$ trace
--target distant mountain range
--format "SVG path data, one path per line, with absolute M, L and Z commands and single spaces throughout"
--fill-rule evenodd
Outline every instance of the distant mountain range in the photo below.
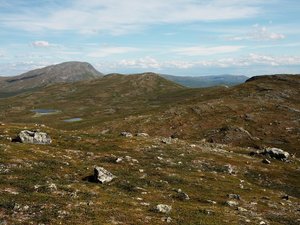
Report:
M 226 74 L 222 75 L 202 76 L 193 77 L 189 76 L 178 76 L 168 75 L 162 74 L 161 76 L 172 81 L 187 87 L 197 88 L 202 87 L 209 87 L 223 85 L 229 86 L 233 86 L 239 84 L 244 83 L 249 77 L 242 75 L 230 75 Z
M 26 91 L 35 89 L 53 84 L 60 83 L 71 83 L 79 81 L 90 80 L 101 78 L 105 75 L 98 71 L 90 64 L 85 62 L 78 62 L 74 61 L 72 62 L 67 62 L 55 65 L 48 66 L 43 68 L 33 70 L 22 74 L 17 76 L 9 77 L 0 77 L 0 97 L 5 97 L 15 95 Z M 202 76 L 198 77 L 180 76 L 176 76 L 161 74 L 156 74 L 166 79 L 187 87 L 199 88 L 200 87 L 206 87 L 224 85 L 230 86 L 242 83 L 246 81 L 249 77 L 243 76 L 224 75 L 212 76 Z

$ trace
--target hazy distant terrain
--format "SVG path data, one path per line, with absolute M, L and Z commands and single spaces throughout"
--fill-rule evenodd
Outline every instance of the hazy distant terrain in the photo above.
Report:
M 240 84 L 246 81 L 249 77 L 240 75 L 221 75 L 201 76 L 194 77 L 188 76 L 182 76 L 164 75 L 163 73 L 162 77 L 163 77 L 170 80 L 185 86 L 187 87 L 191 87 L 195 88 L 200 87 L 207 87 L 223 85 L 230 86 Z

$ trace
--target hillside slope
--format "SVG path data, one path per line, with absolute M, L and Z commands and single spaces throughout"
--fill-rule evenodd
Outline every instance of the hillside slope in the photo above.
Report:
M 147 115 L 142 119 L 138 117 L 132 118 L 127 124 L 115 122 L 107 126 L 116 126 L 116 129 L 126 129 L 134 131 L 143 129 L 150 133 L 176 137 L 183 139 L 201 140 L 202 139 L 212 142 L 231 144 L 261 148 L 265 146 L 274 146 L 284 148 L 294 152 L 299 152 L 300 142 L 300 98 L 300 76 L 286 75 L 279 75 L 275 76 L 271 76 L 252 78 L 247 82 L 238 86 L 230 88 L 224 88 L 220 87 L 203 89 L 188 89 L 182 90 L 174 95 L 167 95 L 159 96 L 162 102 L 172 103 L 154 115 Z
M 283 147 L 293 152 L 297 152 L 300 145 L 299 135 L 300 111 L 300 82 L 300 76 L 283 75 L 254 78 L 250 81 L 235 87 L 228 88 L 224 87 L 218 87 L 202 89 L 188 89 L 169 81 L 154 74 L 147 74 L 126 76 L 115 74 L 104 77 L 100 79 L 69 84 L 53 85 L 35 92 L 21 95 L 11 98 L 0 100 L 0 114 L 4 122 L 45 123 L 58 128 L 69 129 L 87 129 L 91 132 L 99 132 L 99 129 L 118 133 L 122 130 L 127 130 L 133 132 L 144 131 L 154 135 L 177 137 L 181 139 L 198 140 L 205 139 L 211 142 L 233 144 L 241 146 L 250 146 L 260 148 L 266 146 Z M 30 110 L 35 109 L 54 109 L 60 113 L 44 116 L 38 116 Z M 82 118 L 82 122 L 66 124 L 62 121 L 69 118 Z
M 57 126 L 66 127 L 62 120 L 71 117 L 80 117 L 84 118 L 84 123 L 79 125 L 82 127 L 88 127 L 92 124 L 98 126 L 101 121 L 108 120 L 113 120 L 116 118 L 124 118 L 125 115 L 135 115 L 152 109 L 156 109 L 161 106 L 153 102 L 159 95 L 172 93 L 184 89 L 182 86 L 167 80 L 153 73 L 144 73 L 146 74 L 127 75 L 111 74 L 95 80 L 72 83 L 56 84 L 31 92 L 19 95 L 9 98 L 0 99 L 0 114 L 4 121 L 17 122 L 26 122 L 50 123 Z M 31 110 L 35 109 L 52 109 L 60 111 L 61 113 L 49 116 L 35 117 Z

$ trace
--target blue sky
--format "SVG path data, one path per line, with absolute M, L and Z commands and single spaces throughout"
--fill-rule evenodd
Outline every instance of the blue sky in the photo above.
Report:
M 0 75 L 16 75 L 29 70 L 66 61 L 88 61 L 103 73 L 119 72 L 128 73 L 150 71 L 169 74 L 194 76 L 220 74 L 237 74 L 249 75 L 284 73 L 300 73 L 300 0 L 140 0 L 24 0 L 0 0 Z

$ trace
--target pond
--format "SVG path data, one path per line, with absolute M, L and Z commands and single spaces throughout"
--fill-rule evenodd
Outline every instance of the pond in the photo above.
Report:
M 51 109 L 34 109 L 30 111 L 33 112 L 34 112 L 41 115 L 47 115 L 57 113 L 59 112 L 59 110 Z
M 82 118 L 72 118 L 64 120 L 64 122 L 70 122 L 68 123 L 72 122 L 75 122 L 82 121 Z

